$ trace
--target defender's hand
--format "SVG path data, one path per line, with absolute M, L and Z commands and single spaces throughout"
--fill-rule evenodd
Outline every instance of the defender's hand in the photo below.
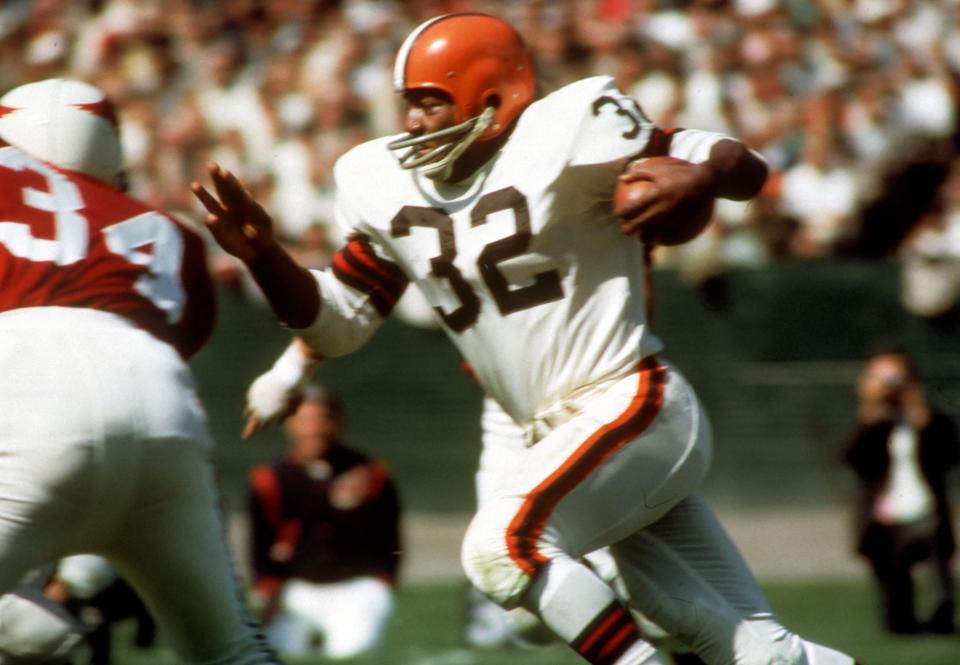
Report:
M 216 192 L 216 197 L 209 192 L 198 182 L 191 183 L 191 190 L 208 212 L 205 223 L 219 245 L 228 253 L 247 263 L 254 261 L 275 243 L 273 231 L 273 220 L 260 204 L 256 202 L 241 181 L 235 175 L 212 162 L 207 168 Z

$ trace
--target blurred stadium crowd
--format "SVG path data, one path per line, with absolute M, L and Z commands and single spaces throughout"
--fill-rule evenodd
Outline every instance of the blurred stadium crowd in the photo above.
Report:
M 960 297 L 960 169 L 957 110 L 960 75 L 960 4 L 952 0 L 460 0 L 7 0 L 0 9 L 0 90 L 49 76 L 78 77 L 103 87 L 125 111 L 120 123 L 135 197 L 193 220 L 201 218 L 188 186 L 211 158 L 242 175 L 281 222 L 283 235 L 309 265 L 324 265 L 339 237 L 332 225 L 331 167 L 338 156 L 359 141 L 398 130 L 398 102 L 391 90 L 392 59 L 403 37 L 426 17 L 454 11 L 481 11 L 501 15 L 517 25 L 535 53 L 544 91 L 591 74 L 612 74 L 659 125 L 728 131 L 764 153 L 774 172 L 762 196 L 749 205 L 723 203 L 710 233 L 665 257 L 699 284 L 733 266 L 762 266 L 774 261 L 842 258 L 899 259 L 904 267 L 903 302 L 914 314 L 934 318 L 952 309 Z M 217 270 L 224 279 L 236 279 L 235 268 L 220 256 Z

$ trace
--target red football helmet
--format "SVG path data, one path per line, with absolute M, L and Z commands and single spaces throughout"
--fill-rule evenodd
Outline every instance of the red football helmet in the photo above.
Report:
M 414 137 L 407 136 L 390 144 L 391 149 L 413 148 L 438 136 L 457 135 L 450 143 L 424 156 L 413 158 L 413 149 L 401 158 L 401 165 L 408 169 L 428 165 L 428 176 L 437 177 L 474 141 L 486 141 L 500 135 L 533 100 L 536 86 L 532 60 L 519 34 L 507 22 L 492 16 L 475 13 L 442 15 L 424 22 L 408 36 L 399 50 L 394 67 L 394 90 L 400 93 L 412 90 L 428 89 L 442 91 L 453 100 L 457 125 L 440 132 Z

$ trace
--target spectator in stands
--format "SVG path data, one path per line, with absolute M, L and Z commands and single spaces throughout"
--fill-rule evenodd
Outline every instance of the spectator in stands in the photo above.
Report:
M 927 402 L 922 383 L 910 353 L 897 349 L 881 351 L 868 359 L 858 386 L 859 403 L 856 426 L 845 447 L 843 458 L 860 480 L 861 494 L 857 522 L 858 552 L 869 561 L 882 597 L 885 627 L 893 633 L 914 633 L 922 630 L 943 633 L 954 632 L 954 598 L 951 560 L 955 545 L 947 487 L 948 474 L 960 459 L 960 444 L 954 420 Z M 914 602 L 913 566 L 923 561 L 933 561 L 938 574 L 939 603 L 928 621 L 917 620 Z
M 403 36 L 432 12 L 433 2 L 190 3 L 178 1 L 107 0 L 83 3 L 54 0 L 41 2 L 0 2 L 0 88 L 5 89 L 42 75 L 90 79 L 127 106 L 142 107 L 123 137 L 138 167 L 130 192 L 156 206 L 177 209 L 170 192 L 182 192 L 211 156 L 211 145 L 232 154 L 215 158 L 250 181 L 274 182 L 275 202 L 291 242 L 307 224 L 332 218 L 329 167 L 345 150 L 371 136 L 399 131 L 389 86 L 393 56 Z M 957 83 L 960 72 L 960 11 L 951 3 L 862 0 L 855 2 L 749 0 L 676 2 L 583 2 L 553 3 L 492 1 L 454 3 L 457 7 L 513 16 L 536 58 L 545 92 L 594 72 L 617 71 L 623 85 L 640 94 L 650 118 L 664 126 L 694 126 L 740 136 L 763 153 L 773 170 L 773 184 L 799 165 L 809 183 L 812 176 L 805 154 L 808 143 L 821 141 L 802 126 L 802 110 L 811 98 L 831 90 L 840 108 L 836 125 L 851 153 L 848 165 L 858 180 L 858 200 L 834 222 L 843 229 L 865 218 L 863 207 L 887 210 L 902 200 L 894 216 L 905 224 L 918 218 L 924 207 L 908 184 L 888 178 L 945 146 L 957 158 Z M 838 255 L 829 244 L 785 242 L 783 211 L 797 203 L 772 200 L 770 206 L 754 206 L 750 223 L 736 227 L 734 253 L 783 259 Z M 861 228 L 857 256 L 888 257 L 901 234 L 891 240 L 886 217 Z M 744 262 L 725 258 L 729 238 L 719 245 L 721 263 Z M 315 124 L 307 127 L 302 120 L 308 111 Z
M 953 166 L 944 188 L 931 207 L 910 232 L 898 251 L 901 264 L 900 283 L 900 301 L 907 311 L 935 325 L 950 325 L 960 300 L 960 161 Z
M 790 241 L 792 256 L 807 259 L 833 257 L 841 245 L 853 235 L 858 228 L 854 226 L 860 201 L 855 169 L 849 161 L 831 125 L 818 123 L 810 125 L 801 160 L 784 172 L 780 192 L 780 211 L 797 224 Z
M 254 597 L 263 609 L 267 635 L 276 648 L 291 655 L 316 654 L 335 659 L 350 658 L 370 652 L 378 646 L 394 607 L 394 591 L 400 560 L 400 505 L 397 490 L 384 463 L 344 444 L 338 436 L 343 421 L 341 406 L 334 395 L 316 386 L 307 386 L 300 407 L 284 424 L 291 443 L 287 456 L 275 463 L 255 467 L 250 474 L 249 507 L 251 522 L 250 549 L 255 580 Z

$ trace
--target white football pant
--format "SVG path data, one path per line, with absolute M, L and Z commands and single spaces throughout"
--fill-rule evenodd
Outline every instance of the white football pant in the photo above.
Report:
M 137 591 L 153 615 L 164 637 L 185 662 L 209 665 L 277 662 L 245 608 L 241 587 L 231 562 L 210 456 L 211 442 L 189 370 L 173 348 L 114 315 L 92 310 L 64 308 L 36 308 L 0 313 L 0 591 L 9 590 L 26 571 L 75 553 L 95 553 L 108 558 Z
M 521 605 L 538 613 L 567 643 L 584 642 L 583 625 L 569 618 L 590 605 L 600 610 L 617 597 L 605 582 L 576 559 L 608 545 L 621 575 L 630 605 L 697 652 L 709 665 L 807 665 L 804 642 L 777 622 L 748 567 L 704 501 L 693 494 L 707 472 L 713 449 L 709 423 L 692 388 L 674 368 L 647 362 L 639 372 L 557 405 L 534 423 L 535 441 L 512 472 L 496 484 L 496 496 L 482 506 L 468 528 L 463 547 L 463 564 L 469 579 L 484 593 L 505 607 Z
M 374 650 L 380 643 L 394 608 L 393 590 L 387 582 L 375 577 L 361 577 L 343 582 L 322 584 L 296 580 L 287 581 L 280 592 L 278 613 L 267 626 L 267 637 L 275 648 L 290 655 L 303 656 L 318 654 L 330 659 L 343 659 L 356 657 Z

